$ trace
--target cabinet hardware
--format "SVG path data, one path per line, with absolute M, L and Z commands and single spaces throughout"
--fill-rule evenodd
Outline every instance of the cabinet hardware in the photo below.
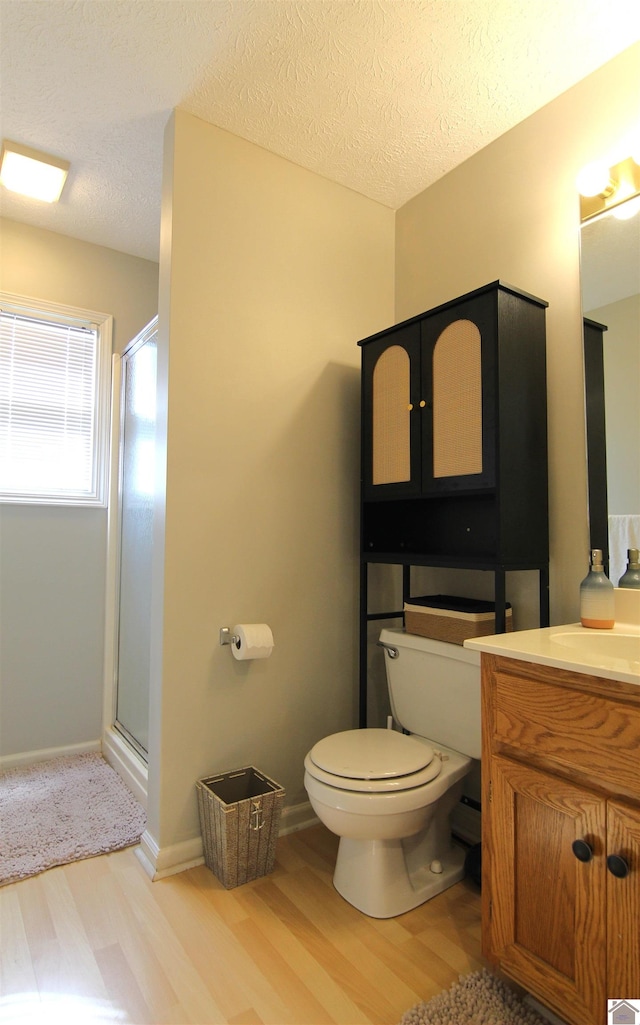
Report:
M 626 877 L 630 871 L 630 867 L 626 859 L 620 855 L 611 854 L 607 857 L 606 861 L 609 872 L 614 876 L 621 879 Z
M 426 402 L 425 400 L 421 400 L 419 404 L 420 406 L 420 408 L 424 408 L 426 406 Z
M 593 857 L 593 848 L 588 842 L 582 839 L 577 839 L 572 844 L 572 850 L 576 858 L 580 861 L 586 863 L 590 861 Z
M 414 407 L 412 403 L 409 403 L 407 407 L 408 411 L 412 411 Z

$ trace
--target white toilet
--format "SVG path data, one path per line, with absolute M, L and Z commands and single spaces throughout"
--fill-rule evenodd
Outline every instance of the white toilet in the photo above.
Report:
M 388 729 L 360 729 L 335 734 L 317 742 L 305 758 L 305 786 L 315 814 L 340 840 L 334 876 L 335 888 L 349 903 L 373 918 L 389 918 L 416 907 L 460 880 L 464 873 L 464 850 L 451 842 L 450 816 L 462 793 L 462 781 L 481 752 L 480 683 L 480 655 L 463 647 L 389 629 L 381 631 L 393 719 L 411 735 Z

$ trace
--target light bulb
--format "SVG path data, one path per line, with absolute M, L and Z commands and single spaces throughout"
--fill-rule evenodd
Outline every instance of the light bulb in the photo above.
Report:
M 599 161 L 585 166 L 580 172 L 576 180 L 576 184 L 579 192 L 582 196 L 588 197 L 592 197 L 600 195 L 611 195 L 615 188 L 615 183 L 611 180 L 608 166 Z
M 640 212 L 640 196 L 633 197 L 612 208 L 611 212 L 614 217 L 619 220 L 626 220 L 630 219 Z

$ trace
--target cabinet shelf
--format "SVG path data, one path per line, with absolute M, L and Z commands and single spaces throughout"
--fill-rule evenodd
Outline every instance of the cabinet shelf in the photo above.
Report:
M 375 564 L 386 564 L 411 567 L 421 567 L 444 568 L 498 572 L 525 571 L 529 570 L 540 571 L 547 569 L 547 562 L 540 563 L 524 560 L 504 562 L 498 562 L 492 556 L 460 557 L 430 553 L 417 554 L 394 551 L 388 552 L 362 553 L 361 559 L 362 563 Z
M 398 552 L 361 555 L 360 584 L 359 725 L 362 729 L 368 724 L 368 676 L 367 669 L 368 623 L 385 620 L 404 620 L 404 610 L 382 610 L 370 611 L 368 607 L 369 593 L 369 564 L 391 565 L 402 569 L 402 597 L 403 605 L 414 597 L 411 581 L 411 569 L 417 567 L 445 568 L 489 572 L 493 574 L 493 584 L 495 608 L 495 633 L 503 633 L 506 629 L 506 573 L 514 571 L 535 571 L 538 575 L 539 601 L 539 622 L 541 627 L 549 626 L 550 620 L 549 597 L 549 578 L 548 563 L 534 564 L 527 562 L 508 564 L 496 564 L 495 560 L 488 559 L 464 560 L 446 556 L 436 557 L 425 555 L 420 557 L 404 556 Z

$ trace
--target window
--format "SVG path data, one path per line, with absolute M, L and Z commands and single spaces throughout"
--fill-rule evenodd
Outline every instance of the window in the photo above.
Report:
M 0 293 L 0 500 L 7 502 L 84 505 L 105 505 L 108 438 L 108 417 L 111 353 L 111 316 Z

